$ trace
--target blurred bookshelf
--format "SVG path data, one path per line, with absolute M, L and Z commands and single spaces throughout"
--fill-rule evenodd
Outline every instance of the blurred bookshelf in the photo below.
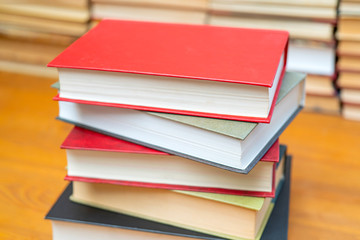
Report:
M 281 0 L 176 0 L 81 0 L 77 1 L 63 0 L 50 1 L 40 0 L 7 2 L 0 4 L 0 70 L 57 78 L 56 70 L 45 67 L 47 63 L 79 37 L 104 18 L 191 24 L 205 24 L 219 26 L 259 28 L 285 30 L 290 32 L 290 38 L 287 70 L 308 73 L 306 88 L 307 96 L 305 110 L 308 111 L 334 115 L 342 115 L 349 119 L 360 120 L 360 66 L 360 0 L 318 0 L 314 1 L 300 0 L 289 1 Z
M 342 0 L 339 4 L 339 9 L 338 30 L 336 34 L 338 42 L 338 57 L 337 68 L 339 72 L 338 85 L 340 89 L 340 98 L 342 105 L 342 114 L 345 118 L 355 120 L 360 120 L 360 45 L 360 1 L 348 0 Z
M 72 1 L 68 0 L 56 0 L 52 1 L 38 0 L 20 1 L 5 1 L 0 4 L 0 70 L 48 77 L 57 77 L 57 73 L 55 69 L 47 69 L 45 65 L 74 41 L 88 30 L 90 17 L 89 6 L 89 2 L 85 0 Z

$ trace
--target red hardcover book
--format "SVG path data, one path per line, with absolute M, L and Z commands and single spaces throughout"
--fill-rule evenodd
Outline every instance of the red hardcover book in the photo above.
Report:
M 183 158 L 162 152 L 78 127 L 75 127 L 64 141 L 61 147 L 67 151 L 67 157 L 68 163 L 66 180 L 107 183 L 124 185 L 170 189 L 211 192 L 226 194 L 243 195 L 267 197 L 274 197 L 276 186 L 283 174 L 283 161 L 278 161 L 285 156 L 284 151 L 280 154 L 278 141 L 273 145 L 249 174 L 236 173 Z
M 272 113 L 285 69 L 288 40 L 288 33 L 283 31 L 261 30 L 211 26 L 111 20 L 105 20 L 75 42 L 51 62 L 47 66 L 59 68 L 60 96 L 61 100 L 134 109 L 246 121 L 270 122 Z

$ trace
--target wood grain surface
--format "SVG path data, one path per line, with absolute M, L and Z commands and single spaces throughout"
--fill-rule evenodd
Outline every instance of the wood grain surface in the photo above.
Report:
M 57 103 L 51 100 L 57 91 L 49 86 L 56 80 L 29 76 L 12 74 L 0 72 L 0 158 L 1 162 L 0 173 L 0 239 L 38 239 L 51 240 L 51 223 L 43 218 L 66 185 L 64 180 L 66 163 L 65 152 L 58 148 L 72 126 L 55 120 L 58 110 Z M 360 122 L 347 121 L 337 116 L 331 116 L 302 112 L 280 138 L 281 143 L 288 145 L 288 151 L 293 157 L 289 229 L 289 239 L 360 239 Z

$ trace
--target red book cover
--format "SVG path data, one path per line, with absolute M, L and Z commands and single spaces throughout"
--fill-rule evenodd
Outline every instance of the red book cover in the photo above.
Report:
M 48 64 L 49 67 L 83 69 L 141 74 L 217 81 L 232 82 L 271 87 L 282 54 L 286 49 L 288 38 L 288 32 L 282 31 L 237 28 L 219 27 L 204 25 L 194 25 L 112 20 L 104 20 L 96 27 L 84 35 Z
M 176 24 L 130 21 L 104 20 L 96 27 L 84 35 L 47 65 L 50 67 L 80 69 L 104 71 L 150 75 L 236 83 L 267 87 L 271 87 L 282 55 L 284 53 L 284 66 L 277 89 L 280 88 L 282 77 L 285 71 L 287 47 L 288 43 L 288 32 L 282 31 L 236 28 L 201 25 Z M 77 100 L 76 102 L 127 108 L 150 111 L 169 112 L 171 113 L 257 122 L 269 122 L 272 114 L 272 109 L 267 118 L 246 117 L 207 113 L 199 113 L 195 111 L 187 111 L 168 109 L 157 107 L 130 105 L 118 103 L 105 103 L 93 101 L 85 101 Z M 275 106 L 277 94 L 275 94 L 271 109 Z M 66 101 L 71 101 L 71 99 L 60 99 Z
M 170 155 L 170 154 L 153 149 L 110 136 L 106 135 L 83 128 L 75 126 L 64 141 L 61 146 L 61 148 L 66 149 L 85 150 L 108 151 L 115 152 L 134 153 L 151 154 L 166 155 Z M 269 149 L 265 154 L 260 161 L 266 161 L 278 163 L 279 159 L 279 141 L 277 140 Z
M 83 150 L 106 151 L 114 152 L 152 154 L 163 155 L 170 155 L 170 154 L 159 151 L 136 144 L 132 143 L 106 135 L 78 127 L 74 127 L 60 147 L 64 149 Z M 228 194 L 263 197 L 274 197 L 275 193 L 275 173 L 276 165 L 279 161 L 279 141 L 277 140 L 265 154 L 260 161 L 274 162 L 273 169 L 273 187 L 271 192 L 262 192 L 250 191 L 236 190 L 217 188 L 211 188 L 191 186 L 168 184 L 151 183 L 143 182 L 130 181 L 114 180 L 93 178 L 73 176 L 66 175 L 65 179 L 72 181 L 79 181 L 94 182 L 116 184 L 133 186 L 158 188 L 182 190 L 211 192 L 224 194 Z

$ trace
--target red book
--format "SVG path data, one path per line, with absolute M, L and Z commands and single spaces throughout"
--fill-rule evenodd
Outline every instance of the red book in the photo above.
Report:
M 210 192 L 227 194 L 257 196 L 262 197 L 274 197 L 276 185 L 283 176 L 283 161 L 278 161 L 285 157 L 285 149 L 279 150 L 279 144 L 277 140 L 274 144 L 252 170 L 249 174 L 243 174 L 229 171 L 197 162 L 184 158 L 172 155 L 122 140 L 88 130 L 77 127 L 75 127 L 64 141 L 61 147 L 66 149 L 68 163 L 66 180 L 77 181 L 96 182 L 145 187 Z
M 109 20 L 105 20 L 75 42 L 51 62 L 47 66 L 59 68 L 60 100 L 134 109 L 246 121 L 269 122 L 285 70 L 288 39 L 288 33 L 283 31 L 247 29 L 201 25 L 195 25 Z

